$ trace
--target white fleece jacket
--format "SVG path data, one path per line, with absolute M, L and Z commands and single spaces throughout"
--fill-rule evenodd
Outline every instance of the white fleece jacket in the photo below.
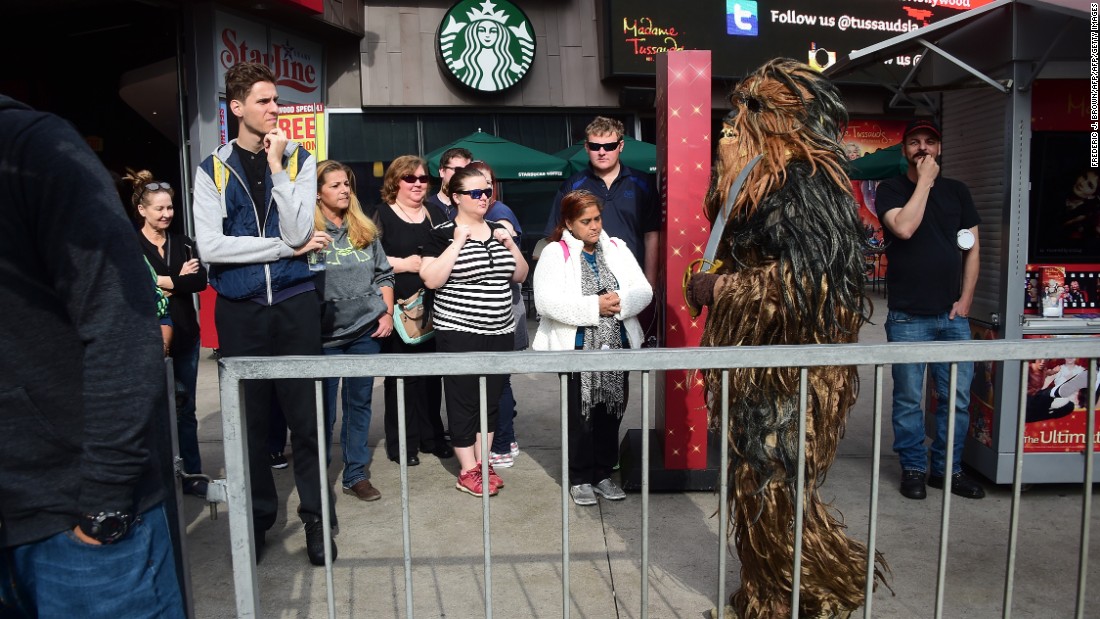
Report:
M 535 304 L 540 316 L 540 323 L 532 345 L 533 350 L 574 350 L 577 327 L 597 326 L 599 318 L 599 303 L 597 295 L 581 295 L 581 268 L 589 268 L 583 264 L 583 242 L 574 237 L 567 231 L 563 231 L 563 239 L 570 250 L 567 259 L 560 242 L 547 243 L 536 265 L 533 283 Z M 606 232 L 601 232 L 599 243 L 604 252 L 606 264 L 618 281 L 621 312 L 614 317 L 624 323 L 630 348 L 641 348 L 643 341 L 643 331 L 636 316 L 652 302 L 652 290 L 635 258 L 622 240 L 609 238 Z

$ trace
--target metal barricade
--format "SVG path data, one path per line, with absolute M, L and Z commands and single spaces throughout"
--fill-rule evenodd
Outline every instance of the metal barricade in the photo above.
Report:
M 651 428 L 650 391 L 654 371 L 722 368 L 721 435 L 728 433 L 727 388 L 730 368 L 801 367 L 797 508 L 794 526 L 794 558 L 791 609 L 799 609 L 806 421 L 808 367 L 824 366 L 870 366 L 874 368 L 874 431 L 867 561 L 867 595 L 863 616 L 872 617 L 872 590 L 877 531 L 884 366 L 903 363 L 951 363 L 949 410 L 954 410 L 957 363 L 987 361 L 1019 362 L 1021 376 L 1012 503 L 1002 617 L 1011 616 L 1024 456 L 1023 439 L 1028 360 L 1072 357 L 1085 358 L 1096 355 L 1096 341 L 1086 338 L 1047 340 L 828 345 L 598 351 L 477 353 L 476 371 L 471 371 L 470 354 L 391 355 L 257 358 L 242 357 L 219 360 L 219 370 L 231 545 L 237 617 L 257 617 L 259 602 L 251 513 L 246 437 L 241 414 L 241 380 L 303 378 L 317 380 L 318 436 L 324 435 L 320 379 L 327 377 L 396 377 L 421 375 L 429 365 L 433 375 L 480 375 L 482 451 L 488 454 L 485 374 L 549 374 L 561 376 L 561 479 L 568 480 L 568 447 L 565 373 L 585 371 L 629 371 L 642 373 L 641 428 Z M 405 433 L 403 381 L 398 381 L 402 519 L 406 617 L 413 618 L 413 591 Z M 649 617 L 649 432 L 643 432 L 641 472 L 641 617 Z M 1084 484 L 1076 609 L 1076 617 L 1084 618 L 1094 457 L 1084 457 Z M 935 608 L 935 616 L 942 618 L 952 493 L 943 492 Z M 562 616 L 570 617 L 569 483 L 563 481 L 561 489 L 562 515 Z M 489 531 L 489 493 L 483 493 L 484 617 L 492 618 L 492 556 Z M 724 538 L 719 547 L 715 605 L 721 610 L 726 604 L 726 546 Z M 335 618 L 328 510 L 324 510 L 328 615 Z M 719 530 L 724 537 L 729 517 L 727 466 L 720 466 Z M 1094 454 L 1096 428 L 1094 415 L 1089 414 L 1084 454 Z M 323 498 L 329 498 L 325 449 L 319 453 Z M 955 419 L 949 416 L 946 470 L 952 470 L 952 447 Z M 1096 359 L 1089 361 L 1089 388 L 1096 384 Z M 728 442 L 722 439 L 720 462 L 728 462 Z M 486 458 L 483 475 L 488 478 Z

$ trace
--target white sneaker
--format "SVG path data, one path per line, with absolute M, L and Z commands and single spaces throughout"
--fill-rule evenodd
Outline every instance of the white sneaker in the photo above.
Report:
M 579 484 L 570 487 L 570 494 L 575 504 L 579 506 L 591 506 L 598 503 L 592 484 Z
M 511 468 L 514 464 L 514 457 L 509 453 L 499 454 L 491 451 L 489 461 L 491 466 L 498 468 Z
M 513 458 L 517 457 L 520 453 L 519 444 L 514 441 L 510 443 L 510 453 Z

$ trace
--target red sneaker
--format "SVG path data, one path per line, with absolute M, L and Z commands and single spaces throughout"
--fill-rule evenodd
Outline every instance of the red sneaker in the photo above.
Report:
M 472 469 L 461 473 L 456 483 L 456 489 L 478 497 L 483 496 L 483 483 L 480 465 Z M 497 494 L 497 487 L 491 481 L 489 485 L 490 496 Z
M 504 482 L 502 478 L 497 474 L 493 466 L 491 462 L 488 467 L 490 484 L 494 489 L 499 489 L 504 487 Z M 478 467 L 480 470 L 480 463 Z

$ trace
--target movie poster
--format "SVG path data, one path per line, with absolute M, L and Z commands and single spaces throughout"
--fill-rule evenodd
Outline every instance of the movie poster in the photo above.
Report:
M 1075 316 L 1083 318 L 1100 315 L 1100 264 L 1082 264 L 1060 265 L 1030 264 L 1026 266 L 1024 314 L 1056 317 L 1061 316 Z M 1061 315 L 1056 312 L 1061 309 Z
M 842 144 L 849 161 L 859 161 L 860 170 L 876 170 L 875 178 L 851 181 L 853 194 L 859 207 L 859 215 L 867 236 L 869 248 L 878 255 L 872 255 L 873 272 L 869 275 L 874 279 L 884 279 L 886 271 L 886 258 L 880 253 L 883 246 L 883 235 L 875 204 L 876 193 L 879 182 L 901 172 L 897 163 L 901 154 L 889 148 L 900 144 L 906 121 L 874 120 L 855 120 L 849 121 Z
M 1065 267 L 1057 266 L 1043 266 L 1040 271 L 1041 298 L 1040 302 L 1042 310 L 1041 315 L 1045 317 L 1063 317 L 1063 298 L 1065 291 Z
M 1086 410 L 1091 404 L 1095 415 L 1097 385 L 1088 385 L 1088 359 L 1074 358 L 1059 358 L 1029 361 L 1025 419 L 1024 452 L 1073 452 L 1085 449 Z M 1040 338 L 1083 337 L 1080 335 L 1039 335 L 1029 334 L 1024 339 Z
M 1097 170 L 1087 168 L 1088 136 L 1085 132 L 1036 132 L 1032 142 L 1032 216 L 1035 228 L 1032 260 L 1070 263 L 1100 261 L 1100 197 L 1098 193 L 1100 178 Z

